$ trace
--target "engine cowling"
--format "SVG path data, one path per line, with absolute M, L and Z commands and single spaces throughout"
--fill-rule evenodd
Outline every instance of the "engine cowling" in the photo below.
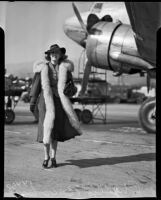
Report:
M 115 71 L 121 71 L 124 73 L 128 73 L 132 70 L 130 69 L 136 69 L 137 68 L 141 70 L 143 69 L 147 69 L 151 67 L 146 61 L 142 60 L 140 56 L 139 55 L 132 30 L 130 25 L 118 23 L 103 22 L 99 22 L 93 26 L 88 36 L 86 45 L 87 55 L 88 60 L 90 61 L 93 66 L 104 69 Z

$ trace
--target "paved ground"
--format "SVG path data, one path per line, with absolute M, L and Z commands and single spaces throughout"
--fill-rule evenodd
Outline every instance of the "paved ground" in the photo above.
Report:
M 5 125 L 5 163 L 4 197 L 12 197 L 14 193 L 18 193 L 26 197 L 64 197 L 73 199 L 99 197 L 156 197 L 156 183 L 155 134 L 148 134 L 143 131 L 138 122 L 137 113 L 140 105 L 115 104 L 111 105 L 107 105 L 107 124 L 103 124 L 96 120 L 94 124 L 84 125 L 82 123 L 83 135 L 69 141 L 58 144 L 57 160 L 58 168 L 45 170 L 41 167 L 43 159 L 43 145 L 35 141 L 37 132 L 37 124 L 32 123 L 34 119 L 29 110 L 29 105 L 20 102 L 15 110 L 16 114 L 16 118 L 13 124 L 9 125 Z

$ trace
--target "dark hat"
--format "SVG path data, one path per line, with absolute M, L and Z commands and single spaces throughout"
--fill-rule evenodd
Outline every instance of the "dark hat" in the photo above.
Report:
M 61 53 L 65 55 L 66 51 L 67 50 L 63 47 L 61 48 L 56 44 L 52 45 L 51 45 L 49 50 L 46 51 L 45 54 L 54 53 Z

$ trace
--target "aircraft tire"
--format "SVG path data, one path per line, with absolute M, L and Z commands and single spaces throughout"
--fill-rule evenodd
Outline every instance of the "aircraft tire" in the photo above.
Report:
M 79 121 L 81 121 L 81 117 L 82 111 L 80 109 L 76 108 L 74 110 L 76 113 Z
M 153 110 L 156 104 L 156 99 L 155 97 L 151 97 L 149 98 L 143 102 L 143 103 L 140 108 L 139 113 L 139 120 L 140 124 L 144 130 L 148 133 L 156 133 L 156 124 L 154 120 L 156 120 L 151 118 Z
M 120 97 L 116 97 L 114 100 L 115 105 L 116 104 L 120 104 L 121 100 Z
M 93 118 L 91 111 L 87 109 L 86 109 L 82 111 L 81 117 L 81 121 L 86 124 L 90 123 Z
M 13 122 L 15 118 L 15 114 L 13 110 L 11 110 L 7 109 L 6 111 L 5 109 L 5 123 L 7 124 L 11 124 Z
M 141 98 L 137 98 L 136 100 L 136 104 L 140 104 L 143 103 L 143 99 Z

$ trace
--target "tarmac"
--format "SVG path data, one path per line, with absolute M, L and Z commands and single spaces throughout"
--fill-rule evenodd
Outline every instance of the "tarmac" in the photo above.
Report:
M 72 199 L 103 198 L 132 197 L 156 197 L 156 135 L 146 133 L 141 127 L 138 121 L 138 112 L 140 105 L 130 104 L 108 104 L 107 109 L 106 124 L 102 123 L 101 120 L 94 120 L 94 123 L 86 124 L 80 123 L 84 134 L 68 141 L 58 143 L 57 158 L 58 168 L 49 169 L 42 169 L 42 163 L 44 158 L 43 149 L 43 143 L 36 143 L 37 129 L 37 124 L 33 123 L 34 119 L 33 115 L 29 110 L 29 104 L 21 102 L 20 101 L 15 109 L 16 119 L 11 125 L 5 125 L 5 131 L 4 135 L 5 139 L 4 158 L 4 197 L 15 197 L 14 193 L 20 194 L 24 197 L 37 198 L 68 198 Z M 78 104 L 75 106 L 81 108 Z

